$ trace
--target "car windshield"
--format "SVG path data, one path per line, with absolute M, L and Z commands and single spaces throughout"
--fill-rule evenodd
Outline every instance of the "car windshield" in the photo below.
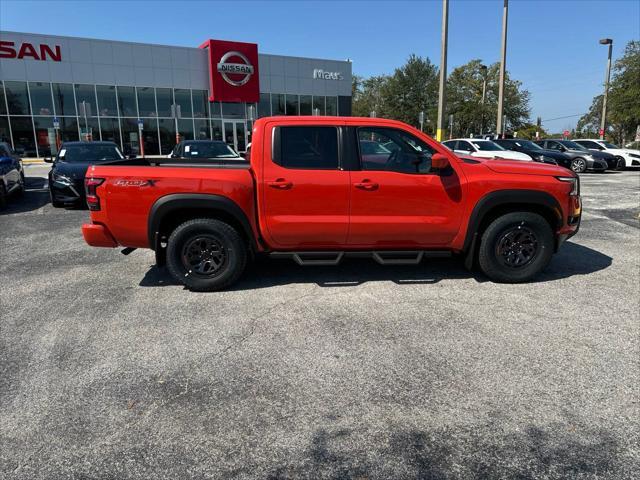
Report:
M 360 144 L 362 154 L 370 155 L 375 154 L 388 154 L 392 152 L 383 145 L 377 142 L 373 141 L 361 141 Z
M 233 149 L 223 142 L 197 142 L 199 143 L 187 144 L 184 146 L 185 157 L 190 158 L 200 158 L 204 159 L 211 158 L 241 158 Z
M 506 149 L 493 142 L 489 141 L 471 141 L 471 142 L 478 150 L 485 151 L 503 151 Z
M 620 147 L 616 145 L 606 142 L 601 142 L 601 144 L 605 146 L 608 149 L 619 149 Z
M 515 141 L 516 145 L 521 146 L 521 147 L 533 150 L 543 150 L 540 146 L 536 144 L 531 141 L 525 140 L 517 140 L 518 141 Z
M 86 144 L 63 145 L 58 155 L 59 159 L 65 162 L 72 163 L 92 163 L 106 161 L 119 160 L 124 158 L 116 146 L 107 144 L 94 144 L 88 143 Z
M 558 142 L 560 143 L 569 149 L 585 151 L 589 150 L 585 147 L 575 142 L 566 140 L 562 140 Z

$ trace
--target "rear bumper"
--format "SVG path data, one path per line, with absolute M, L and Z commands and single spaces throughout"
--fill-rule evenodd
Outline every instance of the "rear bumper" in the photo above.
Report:
M 117 242 L 106 226 L 98 224 L 84 224 L 82 227 L 82 233 L 86 243 L 95 247 L 108 247 L 113 248 L 118 246 Z

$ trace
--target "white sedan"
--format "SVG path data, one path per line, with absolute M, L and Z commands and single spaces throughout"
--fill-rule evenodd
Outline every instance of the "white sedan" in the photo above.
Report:
M 640 150 L 636 150 L 627 148 L 621 148 L 616 145 L 610 143 L 603 140 L 595 139 L 576 139 L 575 142 L 590 150 L 601 151 L 611 154 L 625 161 L 625 167 L 640 166 Z
M 498 158 L 525 161 L 534 161 L 529 155 L 519 152 L 507 150 L 490 140 L 462 138 L 449 140 L 441 143 L 458 154 L 469 155 L 476 157 L 487 158 Z

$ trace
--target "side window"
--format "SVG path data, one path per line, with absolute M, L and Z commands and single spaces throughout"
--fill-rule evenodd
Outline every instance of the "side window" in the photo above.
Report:
M 469 142 L 463 141 L 458 141 L 457 151 L 458 150 L 469 152 L 474 152 L 474 149 Z
M 339 162 L 337 128 L 321 126 L 292 126 L 288 127 L 277 127 L 273 162 L 285 168 L 300 169 L 338 170 Z
M 552 141 L 548 141 L 545 148 L 557 150 L 561 150 L 560 144 L 557 142 Z
M 423 174 L 430 173 L 431 167 L 431 157 L 435 151 L 428 144 L 408 133 L 401 130 L 389 128 L 365 127 L 358 129 L 358 137 L 362 170 L 392 171 L 402 173 L 419 173 Z
M 596 143 L 591 141 L 580 141 L 582 142 L 577 142 L 582 145 L 588 149 L 602 150 L 602 147 Z

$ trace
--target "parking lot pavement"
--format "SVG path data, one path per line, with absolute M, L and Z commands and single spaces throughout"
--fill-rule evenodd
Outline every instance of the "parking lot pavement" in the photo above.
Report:
M 29 190 L 0 216 L 0 478 L 363 478 L 637 478 L 640 467 L 640 315 L 640 172 L 582 175 L 584 216 L 580 233 L 567 243 L 538 281 L 524 285 L 500 285 L 466 272 L 456 260 L 430 261 L 419 266 L 383 267 L 368 261 L 350 261 L 338 267 L 303 268 L 285 261 L 261 261 L 230 291 L 204 294 L 186 291 L 154 266 L 151 252 L 138 250 L 125 257 L 119 251 L 86 247 L 78 227 L 89 216 L 86 211 L 52 209 L 44 182 L 48 166 L 26 166 Z

